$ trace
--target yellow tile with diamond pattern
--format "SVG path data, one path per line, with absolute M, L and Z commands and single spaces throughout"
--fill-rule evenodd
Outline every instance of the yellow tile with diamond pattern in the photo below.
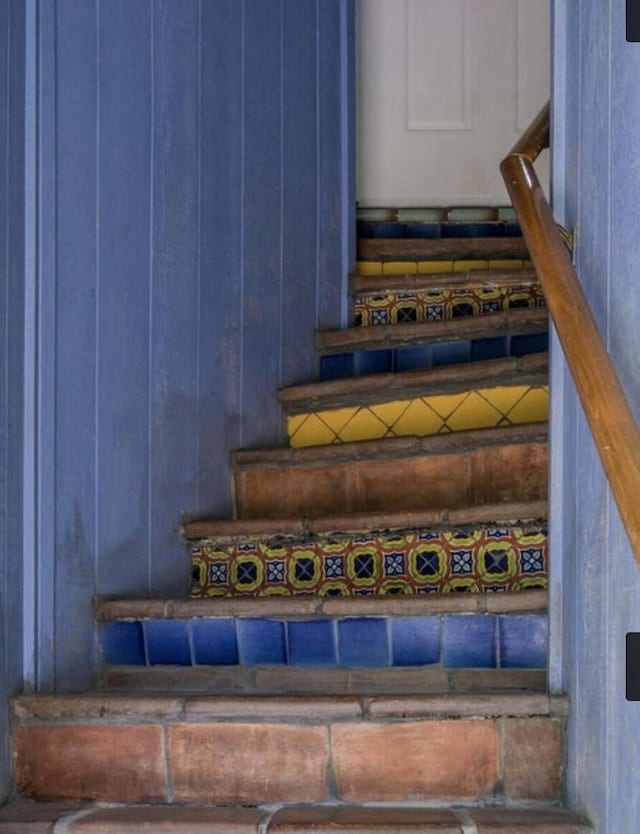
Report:
M 294 448 L 412 435 L 421 436 L 475 429 L 544 421 L 548 418 L 548 386 L 535 387 L 514 385 L 479 389 L 452 394 L 430 396 L 369 406 L 343 408 L 293 416 L 288 419 L 289 444 Z

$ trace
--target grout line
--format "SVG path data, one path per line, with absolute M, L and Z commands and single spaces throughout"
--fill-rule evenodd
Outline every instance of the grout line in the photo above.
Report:
M 170 803 L 174 802 L 175 792 L 172 769 L 171 762 L 169 736 L 168 737 L 169 727 L 167 723 L 163 721 L 162 725 L 163 743 L 165 758 L 166 788 L 167 786 L 167 801 Z M 182 709 L 182 713 L 184 717 L 185 705 L 183 700 Z
M 283 804 L 276 804 L 270 805 L 261 806 L 260 810 L 263 811 L 264 815 L 260 820 L 257 827 L 258 834 L 267 834 L 272 820 L 273 818 L 283 806 Z
M 462 808 L 453 808 L 451 809 L 457 818 L 461 825 L 461 834 L 477 834 L 477 827 L 471 816 L 467 810 Z
M 89 816 L 99 809 L 100 806 L 94 805 L 89 808 L 85 808 L 77 812 L 65 815 L 58 819 L 55 823 L 52 830 L 53 834 L 68 834 L 69 826 L 73 823 L 81 819 Z

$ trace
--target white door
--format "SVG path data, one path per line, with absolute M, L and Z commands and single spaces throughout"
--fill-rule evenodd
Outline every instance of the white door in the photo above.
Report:
M 506 205 L 509 201 L 498 171 L 499 162 L 549 97 L 549 0 L 358 0 L 358 198 L 360 206 Z

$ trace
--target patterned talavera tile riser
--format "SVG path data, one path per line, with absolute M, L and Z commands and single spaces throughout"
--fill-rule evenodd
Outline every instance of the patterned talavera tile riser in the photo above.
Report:
M 480 389 L 366 406 L 356 406 L 296 415 L 288 418 L 287 427 L 290 446 L 296 448 L 404 436 L 424 436 L 468 430 L 546 421 L 548 417 L 548 386 L 518 386 L 514 385 Z
M 359 326 L 366 326 L 449 320 L 470 316 L 480 316 L 515 309 L 546 307 L 546 302 L 540 285 L 518 287 L 441 290 L 436 289 L 425 292 L 418 292 L 369 294 L 354 298 L 354 325 Z
M 102 627 L 103 661 L 109 665 L 155 666 L 160 665 L 273 665 L 372 668 L 438 665 L 445 668 L 522 669 L 544 669 L 546 664 L 548 637 L 547 615 L 543 614 L 513 615 L 462 615 L 450 614 L 406 617 L 355 617 L 334 619 L 290 620 L 245 617 L 180 620 L 151 620 L 109 623 Z
M 224 544 L 214 541 L 202 541 L 192 545 L 192 597 L 296 595 L 303 594 L 352 596 L 356 595 L 417 594 L 460 592 L 511 591 L 547 587 L 547 533 L 545 525 L 507 527 L 439 532 L 409 532 L 333 537 L 305 541 L 269 540 L 250 540 Z

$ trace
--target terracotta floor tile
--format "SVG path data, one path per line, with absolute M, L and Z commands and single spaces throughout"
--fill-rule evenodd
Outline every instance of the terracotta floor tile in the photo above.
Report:
M 322 801 L 327 799 L 328 731 L 325 727 L 275 724 L 170 725 L 169 730 L 169 753 L 177 802 L 195 802 L 251 804 L 285 801 Z
M 264 815 L 261 811 L 245 808 L 182 807 L 176 806 L 133 806 L 98 810 L 89 816 L 81 818 L 69 826 L 67 834 L 138 834 L 143 831 L 153 834 L 232 834 L 257 834 L 259 823 Z
M 470 457 L 471 503 L 489 503 L 499 501 L 521 501 L 545 499 L 547 495 L 547 443 L 510 445 L 475 450 Z
M 353 469 L 354 487 L 354 510 L 370 511 L 395 509 L 414 510 L 429 507 L 449 507 L 466 502 L 467 482 L 466 464 L 463 455 L 441 455 L 430 458 L 426 456 L 388 461 L 366 461 L 355 464 Z
M 24 795 L 42 800 L 55 800 L 60 799 L 126 802 L 167 801 L 167 786 L 162 728 L 154 725 L 115 725 L 93 726 L 61 725 L 45 726 L 17 727 L 15 738 L 17 782 Z
M 461 721 L 429 721 L 398 724 L 335 724 L 331 729 L 333 763 L 339 798 L 347 801 L 460 800 L 489 796 L 494 792 L 498 776 L 498 738 L 495 721 Z
M 239 477 L 237 490 L 238 516 L 242 518 L 258 517 L 273 518 L 280 516 L 297 515 L 316 517 L 324 514 L 345 512 L 349 510 L 347 488 L 347 477 L 346 468 L 340 465 L 332 467 L 304 467 L 258 468 L 242 473 Z
M 511 799 L 554 800 L 559 797 L 562 782 L 563 764 L 562 726 L 559 719 L 529 718 L 504 719 L 504 784 L 505 794 Z
M 382 807 L 377 808 L 356 806 L 328 807 L 319 807 L 292 807 L 283 809 L 277 812 L 269 824 L 269 834 L 344 834 L 403 834 L 461 834 L 462 829 L 453 812 L 447 809 L 398 808 Z

